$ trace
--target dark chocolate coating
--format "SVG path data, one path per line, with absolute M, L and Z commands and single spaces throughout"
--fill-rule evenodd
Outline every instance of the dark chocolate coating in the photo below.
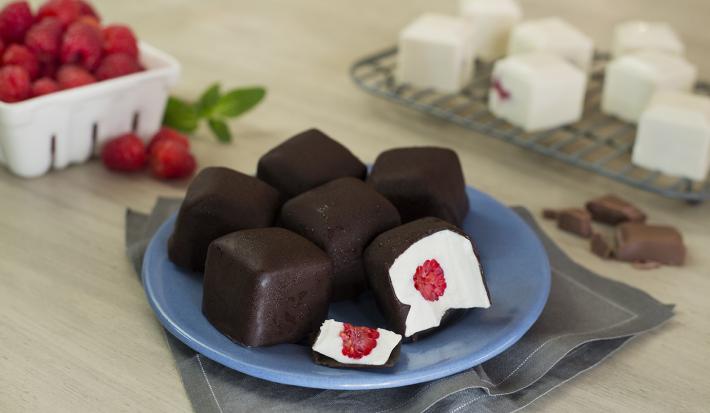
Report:
M 460 227 L 469 209 L 469 202 L 466 194 L 464 178 L 459 159 L 456 153 L 450 149 L 434 147 L 414 147 L 389 150 L 382 153 L 377 157 L 367 182 L 392 202 L 399 211 L 404 223 L 421 218 L 431 216 L 440 218 Z
M 191 182 L 177 216 L 174 231 L 168 242 L 168 253 L 170 260 L 179 266 L 194 271 L 203 271 L 208 247 L 211 242 L 219 237 L 238 230 L 272 226 L 279 208 L 279 193 L 272 187 L 258 179 L 224 167 L 210 167 L 202 170 Z
M 340 178 L 289 200 L 282 208 L 279 221 L 282 226 L 302 235 L 313 242 L 327 253 L 333 261 L 333 301 L 356 297 L 367 288 L 362 258 L 363 250 L 377 235 L 400 224 L 400 218 L 396 208 L 386 199 L 362 181 L 354 178 Z
M 557 218 L 557 222 L 558 228 L 575 234 L 585 238 L 589 238 L 593 235 L 593 231 L 590 213 L 583 209 L 575 208 L 569 208 L 558 211 Z
M 299 235 L 281 228 L 263 228 L 235 232 L 217 239 L 210 245 L 204 277 L 202 311 L 211 324 L 230 339 L 245 346 L 265 346 L 283 343 L 296 343 L 308 337 L 318 329 L 327 315 L 330 294 L 332 264 L 328 256 L 312 243 Z
M 405 337 L 406 321 L 410 306 L 399 301 L 394 290 L 389 273 L 390 268 L 396 259 L 401 255 L 413 244 L 423 238 L 444 230 L 449 230 L 470 239 L 467 234 L 457 227 L 438 218 L 428 217 L 405 224 L 383 233 L 376 238 L 365 250 L 364 259 L 370 287 L 373 291 L 378 307 L 386 319 L 391 330 L 403 336 L 405 341 L 415 341 L 422 336 L 432 332 L 444 325 L 453 316 L 459 311 L 450 310 L 446 312 L 439 327 L 435 327 L 415 334 L 410 337 Z M 472 246 L 475 254 L 476 249 L 472 241 Z M 490 291 L 486 290 L 490 300 Z M 483 282 L 486 285 L 484 277 Z
M 640 209 L 628 202 L 614 195 L 609 194 L 601 197 L 590 200 L 586 204 L 586 208 L 591 214 L 593 220 L 604 223 L 615 225 L 625 222 L 645 222 L 646 216 Z
M 319 130 L 315 129 L 310 129 L 285 141 L 272 149 L 260 158 L 257 168 L 257 177 L 270 184 L 281 192 L 284 199 L 288 199 L 335 179 L 343 177 L 365 178 L 367 170 L 366 166 L 345 147 Z
M 668 265 L 683 265 L 685 259 L 686 251 L 681 234 L 673 227 L 628 222 L 617 226 L 615 257 L 620 260 L 625 261 L 656 262 Z
M 348 364 L 339 362 L 332 358 L 315 351 L 311 351 L 312 357 L 315 363 L 323 366 L 334 368 L 340 368 L 361 369 L 365 368 L 376 369 L 389 368 L 394 366 L 399 359 L 401 348 L 401 340 L 392 351 L 387 361 L 382 365 L 354 364 Z

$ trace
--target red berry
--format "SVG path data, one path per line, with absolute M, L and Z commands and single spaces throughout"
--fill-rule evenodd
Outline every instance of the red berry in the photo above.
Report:
M 2 57 L 2 61 L 3 65 L 14 65 L 23 67 L 27 72 L 32 80 L 39 76 L 40 68 L 39 62 L 35 56 L 27 47 L 16 44 L 11 44 L 4 53 Z
M 118 171 L 129 172 L 139 170 L 145 166 L 147 159 L 145 152 L 145 146 L 142 140 L 134 134 L 129 133 L 110 140 L 103 146 L 101 155 L 104 165 L 109 169 Z
M 24 100 L 30 97 L 31 89 L 31 81 L 27 72 L 24 68 L 17 66 L 5 66 L 0 69 L 0 101 L 11 103 Z
M 155 177 L 163 179 L 176 179 L 190 176 L 194 171 L 196 167 L 196 162 L 194 158 L 187 148 L 182 144 L 174 140 L 163 139 L 155 144 L 152 149 L 150 157 L 150 167 L 152 172 Z
M 134 73 L 141 71 L 141 67 L 134 57 L 124 53 L 116 53 L 107 56 L 102 60 L 95 73 L 97 79 L 101 81 Z
M 21 43 L 24 39 L 26 33 L 32 25 L 34 21 L 30 7 L 26 1 L 18 1 L 7 4 L 0 12 L 0 37 L 7 43 Z
M 63 37 L 60 53 L 60 58 L 62 63 L 79 64 L 92 72 L 98 65 L 102 55 L 102 41 L 100 31 L 95 27 L 89 24 L 82 22 L 74 22 L 67 30 Z
M 96 21 L 100 23 L 101 19 L 100 15 L 99 15 L 93 7 L 88 3 L 82 0 L 78 0 L 79 5 L 80 9 L 80 15 L 94 18 Z
M 5 45 L 3 41 L 1 37 L 0 39 L 0 54 L 1 56 L 4 51 L 5 47 Z
M 434 258 L 430 260 L 426 260 L 422 265 L 418 266 L 413 278 L 415 287 L 427 301 L 437 301 L 444 293 L 447 286 L 443 270 L 439 264 Z
M 37 80 L 32 84 L 32 91 L 31 93 L 32 97 L 36 97 L 56 92 L 60 90 L 60 88 L 56 81 L 52 79 L 44 77 Z
M 64 27 L 67 27 L 73 23 L 82 16 L 91 16 L 99 20 L 100 20 L 99 16 L 90 5 L 80 0 L 50 0 L 38 9 L 37 18 L 38 21 L 48 17 L 57 17 Z
M 83 86 L 97 82 L 94 76 L 82 67 L 74 65 L 63 65 L 57 72 L 57 80 L 61 89 L 68 89 Z
M 136 37 L 129 27 L 122 25 L 110 25 L 103 29 L 104 50 L 106 54 L 117 53 L 125 53 L 137 58 L 138 56 L 138 49 Z
M 355 327 L 348 323 L 343 323 L 343 329 L 339 334 L 342 340 L 342 354 L 350 358 L 359 359 L 370 354 L 372 350 L 376 347 L 379 336 L 379 332 L 376 329 L 368 327 Z
M 41 21 L 30 28 L 25 37 L 25 44 L 29 50 L 33 52 L 41 62 L 52 62 L 58 58 L 61 44 L 63 29 L 60 21 L 55 18 L 46 18 Z
M 190 146 L 188 137 L 176 130 L 168 127 L 162 127 L 151 139 L 147 147 L 147 153 L 150 154 L 152 153 L 153 149 L 158 142 L 165 140 L 171 140 L 182 144 L 185 148 L 189 150 Z
M 40 62 L 40 78 L 45 77 L 55 79 L 57 74 L 58 68 L 58 63 L 53 60 L 46 62 Z

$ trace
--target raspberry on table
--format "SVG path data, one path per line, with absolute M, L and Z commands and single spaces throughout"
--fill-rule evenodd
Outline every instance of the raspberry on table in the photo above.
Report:
M 158 142 L 165 140 L 171 140 L 182 144 L 185 148 L 189 150 L 190 146 L 188 137 L 176 130 L 169 127 L 164 126 L 152 137 L 146 149 L 147 153 L 150 154 L 152 153 L 153 149 Z
M 150 158 L 150 168 L 153 175 L 158 178 L 165 179 L 177 179 L 191 176 L 196 167 L 196 162 L 193 156 L 184 145 L 174 140 L 163 139 L 155 144 L 152 150 Z
M 134 57 L 125 53 L 116 53 L 106 56 L 100 63 L 95 73 L 96 78 L 101 81 L 127 75 L 141 71 L 141 67 Z
M 63 37 L 60 53 L 60 58 L 62 63 L 78 64 L 91 71 L 95 70 L 101 60 L 102 54 L 102 43 L 101 32 L 95 27 L 89 24 L 82 22 L 75 22 L 69 26 Z
M 31 96 L 36 97 L 56 92 L 60 90 L 59 84 L 51 78 L 44 77 L 35 81 L 32 85 Z
M 417 267 L 413 279 L 415 287 L 427 301 L 437 301 L 444 293 L 447 286 L 443 270 L 437 260 L 433 259 L 426 260 L 423 264 Z
M 67 27 L 73 23 L 82 16 L 91 16 L 99 20 L 101 20 L 93 8 L 87 3 L 80 0 L 49 0 L 44 5 L 39 8 L 37 15 L 37 20 L 40 21 L 48 17 L 54 17 L 60 20 L 63 27 Z
M 136 171 L 141 169 L 145 166 L 147 159 L 145 152 L 145 146 L 142 140 L 134 134 L 129 133 L 110 140 L 102 147 L 101 157 L 104 164 L 108 169 L 117 171 L 128 172 Z
M 22 101 L 30 97 L 31 89 L 31 82 L 30 77 L 26 70 L 19 66 L 10 65 L 0 68 L 0 101 L 10 103 Z
M 373 349 L 377 346 L 377 340 L 380 334 L 376 329 L 368 327 L 357 327 L 347 323 L 343 323 L 343 329 L 339 334 L 342 340 L 342 354 L 350 358 L 359 359 L 370 354 Z
M 30 28 L 25 37 L 25 44 L 29 50 L 35 54 L 40 61 L 45 62 L 52 62 L 58 58 L 62 40 L 63 29 L 60 21 L 56 18 L 51 17 L 44 19 Z
M 124 25 L 111 25 L 104 28 L 102 32 L 104 44 L 104 51 L 106 54 L 119 53 L 125 53 L 137 58 L 138 56 L 138 47 L 136 38 L 132 30 L 128 27 Z
M 73 65 L 62 65 L 57 72 L 57 80 L 61 89 L 68 89 L 83 86 L 97 82 L 93 75 L 81 66 Z
M 0 12 L 0 37 L 7 43 L 22 43 L 26 33 L 30 28 L 34 22 L 34 18 L 29 5 L 26 1 L 18 1 L 7 4 Z
M 2 56 L 2 65 L 14 65 L 22 67 L 27 71 L 31 79 L 35 79 L 39 76 L 40 70 L 40 66 L 36 57 L 27 47 L 16 44 L 12 44 L 5 51 Z

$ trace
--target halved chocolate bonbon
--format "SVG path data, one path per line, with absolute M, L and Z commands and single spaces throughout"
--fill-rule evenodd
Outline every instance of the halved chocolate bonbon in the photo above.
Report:
M 263 228 L 235 232 L 217 239 L 210 245 L 205 272 L 202 308 L 203 314 L 218 330 L 235 342 L 248 346 L 264 346 L 282 343 L 297 343 L 315 332 L 327 315 L 330 296 L 332 263 L 328 256 L 312 243 L 299 235 L 281 228 Z
M 416 339 L 419 334 L 439 326 L 451 310 L 478 307 L 489 308 L 490 300 L 483 276 L 481 266 L 471 240 L 462 230 L 438 218 L 428 217 L 395 228 L 380 235 L 365 250 L 365 262 L 370 286 L 374 293 L 378 306 L 387 319 L 391 329 L 409 339 Z
M 168 253 L 170 260 L 179 266 L 194 271 L 203 271 L 209 243 L 219 237 L 238 230 L 272 226 L 279 208 L 279 194 L 274 188 L 254 177 L 223 167 L 210 167 L 201 171 L 191 182 L 175 222 L 175 228 L 168 244 Z
M 316 363 L 330 367 L 357 368 L 392 367 L 398 360 L 402 336 L 386 329 L 357 326 L 332 320 L 325 320 L 321 327 L 312 347 L 313 353 L 313 358 Z

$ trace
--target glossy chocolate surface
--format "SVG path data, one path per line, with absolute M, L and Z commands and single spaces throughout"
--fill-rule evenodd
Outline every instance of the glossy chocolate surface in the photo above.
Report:
M 615 257 L 621 261 L 642 262 L 655 262 L 667 265 L 684 265 L 686 251 L 681 234 L 674 227 L 655 225 L 648 225 L 640 223 L 625 223 L 617 226 Z
M 647 216 L 640 209 L 628 202 L 614 195 L 609 194 L 601 197 L 590 200 L 586 204 L 586 208 L 590 213 L 593 220 L 613 225 L 619 224 L 623 222 L 644 222 Z
M 590 213 L 583 209 L 575 208 L 569 208 L 567 209 L 559 210 L 557 213 L 557 227 L 565 231 L 570 232 L 585 238 L 590 238 L 593 234 L 592 222 Z

